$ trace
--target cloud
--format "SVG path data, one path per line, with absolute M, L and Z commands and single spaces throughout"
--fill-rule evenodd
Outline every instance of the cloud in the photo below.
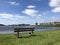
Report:
M 59 21 L 60 19 L 59 17 L 52 17 L 50 18 L 54 21 Z
M 0 14 L 0 24 L 17 24 L 24 22 L 22 21 L 27 19 L 27 17 L 26 16 L 22 16 L 18 14 L 10 14 L 4 13 L 6 14 L 1 13 L 3 14 Z M 7 23 L 7 22 L 8 22 L 9 23 Z
M 30 16 L 38 16 L 39 15 L 39 11 L 32 9 L 26 9 L 23 11 L 21 12 Z
M 55 7 L 57 8 L 52 9 L 52 12 L 56 12 L 54 13 L 59 12 L 60 12 L 60 7 Z
M 0 15 L 0 24 L 7 24 L 7 25 L 10 24 L 18 24 L 27 23 L 25 24 L 30 23 L 31 24 L 35 23 L 35 21 L 39 20 L 41 16 L 41 14 L 39 14 L 37 15 L 36 13 L 36 16 L 32 18 L 33 17 L 28 16 L 30 17 L 26 16 L 22 16 L 18 14 L 13 14 L 3 13 L 1 14 Z M 7 23 L 7 22 L 8 22 L 9 23 Z
M 55 17 L 51 17 L 51 19 L 55 19 L 54 20 L 59 18 Z
M 0 17 L 5 18 L 12 18 L 13 16 L 14 15 L 6 14 L 0 14 Z
M 53 8 L 52 11 L 53 12 L 58 13 L 56 12 L 60 12 L 60 0 L 50 0 L 49 5 L 49 6 Z
M 59 7 L 60 5 L 60 0 L 50 0 L 49 5 L 52 7 Z
M 19 5 L 19 3 L 15 2 L 9 1 L 9 4 L 12 5 Z
M 39 15 L 39 17 L 43 15 L 39 14 L 38 17 Z
M 11 14 L 0 14 L 0 18 L 5 18 L 9 19 L 14 18 L 24 18 L 24 16 L 17 15 Z
M 26 7 L 28 8 L 35 8 L 37 6 L 30 5 L 28 6 Z
M 0 24 L 17 24 L 24 23 L 28 22 L 30 20 L 30 17 L 24 16 L 18 15 L 20 14 L 11 14 L 5 13 L 3 14 L 4 13 L 0 14 Z M 7 23 L 7 22 L 8 22 L 9 23 Z M 27 21 L 27 20 L 28 20 L 28 21 Z
M 0 24 L 4 24 L 1 20 L 0 23 Z

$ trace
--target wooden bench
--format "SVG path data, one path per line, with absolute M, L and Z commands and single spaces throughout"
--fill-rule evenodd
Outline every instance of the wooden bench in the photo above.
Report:
M 16 28 L 15 27 L 14 32 L 17 32 L 17 37 L 19 37 L 19 32 L 28 32 L 30 35 L 33 34 L 34 28 Z

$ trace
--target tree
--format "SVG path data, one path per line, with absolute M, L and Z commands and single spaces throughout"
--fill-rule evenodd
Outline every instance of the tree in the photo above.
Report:
M 36 25 L 38 25 L 37 21 L 35 24 Z

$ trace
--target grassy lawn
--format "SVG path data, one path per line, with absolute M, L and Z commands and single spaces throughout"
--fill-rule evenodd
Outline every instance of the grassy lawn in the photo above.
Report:
M 21 35 L 24 37 L 22 38 L 18 38 L 13 34 L 0 34 L 0 45 L 60 45 L 60 30 L 53 30 L 51 31 L 44 31 L 38 32 L 34 32 L 34 33 L 31 37 L 29 34 L 25 34 Z

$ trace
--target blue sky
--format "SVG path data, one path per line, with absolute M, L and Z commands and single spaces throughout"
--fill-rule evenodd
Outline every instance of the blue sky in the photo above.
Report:
M 0 0 L 0 24 L 23 24 L 21 23 L 28 24 L 33 24 L 37 22 L 40 23 L 52 22 L 57 21 L 59 22 L 60 20 L 60 0 Z

